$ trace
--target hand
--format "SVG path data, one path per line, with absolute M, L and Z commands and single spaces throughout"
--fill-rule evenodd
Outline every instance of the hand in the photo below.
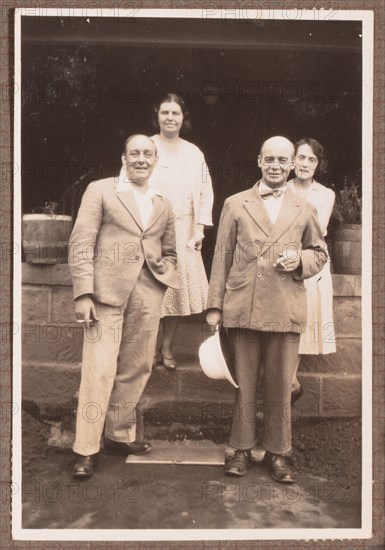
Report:
M 212 333 L 214 333 L 218 326 L 222 321 L 223 316 L 221 310 L 214 308 L 210 309 L 209 309 L 206 315 L 206 321 L 212 331 Z
M 91 326 L 94 321 L 97 322 L 98 320 L 95 305 L 92 299 L 87 295 L 85 295 L 80 297 L 75 300 L 75 310 L 77 322 L 84 323 L 87 330 Z
M 191 249 L 200 250 L 202 249 L 202 242 L 204 238 L 204 235 L 202 231 L 198 229 L 196 229 L 194 233 L 194 237 L 187 242 L 187 247 Z
M 283 253 L 279 254 L 277 259 L 273 266 L 273 267 L 277 267 L 278 270 L 281 271 L 291 272 L 296 270 L 299 265 L 301 260 L 301 256 L 297 251 L 285 250 Z

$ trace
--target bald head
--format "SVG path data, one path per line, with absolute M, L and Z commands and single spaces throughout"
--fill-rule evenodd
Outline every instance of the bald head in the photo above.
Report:
M 264 149 L 266 147 L 272 146 L 275 147 L 287 147 L 291 152 L 291 158 L 294 158 L 294 146 L 292 142 L 286 138 L 282 136 L 274 136 L 263 142 L 263 143 L 260 150 L 260 155 L 262 158 Z
M 282 136 L 275 136 L 266 140 L 262 145 L 260 153 L 258 157 L 258 166 L 261 168 L 263 181 L 271 188 L 277 188 L 282 186 L 286 181 L 293 166 L 294 152 L 294 145 L 286 138 Z

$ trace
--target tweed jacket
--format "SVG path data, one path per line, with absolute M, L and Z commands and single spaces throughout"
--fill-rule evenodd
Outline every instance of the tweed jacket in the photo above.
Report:
M 223 326 L 245 328 L 263 331 L 288 332 L 303 332 L 306 326 L 307 304 L 303 279 L 311 277 L 320 271 L 328 258 L 315 207 L 288 189 L 276 222 L 272 224 L 256 184 L 253 188 L 229 197 L 225 202 L 221 215 L 211 274 L 208 297 L 208 309 L 215 308 L 223 310 Z M 273 266 L 279 256 L 285 249 L 297 251 L 301 256 L 301 266 L 294 272 L 283 272 Z
M 176 257 L 174 220 L 171 205 L 167 199 L 158 195 L 153 196 L 154 206 L 149 223 L 143 228 L 139 211 L 132 191 L 116 191 L 118 178 L 108 178 L 90 183 L 85 191 L 69 243 L 69 264 L 73 282 L 74 298 L 86 294 L 92 294 L 98 302 L 118 306 L 126 302 L 145 262 L 156 279 L 166 286 L 177 288 L 179 283 L 176 272 Z

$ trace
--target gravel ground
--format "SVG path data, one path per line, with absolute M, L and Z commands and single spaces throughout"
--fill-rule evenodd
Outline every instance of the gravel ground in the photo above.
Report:
M 204 529 L 357 528 L 361 521 L 361 473 L 360 421 L 349 419 L 297 422 L 293 426 L 293 460 L 296 471 L 296 484 L 287 489 L 272 481 L 262 463 L 251 467 L 246 478 L 229 478 L 220 466 L 145 464 L 126 464 L 121 456 L 100 454 L 97 470 L 93 478 L 75 482 L 71 475 L 73 460 L 71 441 L 73 437 L 73 424 L 63 423 L 60 427 L 25 414 L 23 421 L 23 463 L 22 522 L 24 528 L 50 529 Z M 231 419 L 221 423 L 194 424 L 190 422 L 162 424 L 162 418 L 157 415 L 156 419 L 150 417 L 146 420 L 145 433 L 147 439 L 190 440 L 214 440 L 222 443 L 227 440 Z M 68 486 L 75 492 L 69 496 Z M 96 488 L 100 497 L 95 499 Z M 52 439 L 53 433 L 60 436 Z
M 293 423 L 293 466 L 298 473 L 314 475 L 338 482 L 340 490 L 349 492 L 354 489 L 355 497 L 358 497 L 361 490 L 361 421 L 357 419 L 321 419 L 317 421 L 312 420 Z M 178 440 L 191 439 L 207 439 L 222 443 L 228 440 L 230 428 L 230 420 L 221 426 L 215 425 L 192 425 L 180 423 L 172 423 L 166 427 L 159 427 L 152 425 L 146 425 L 145 435 L 158 439 Z M 262 424 L 258 422 L 257 431 L 260 440 L 262 432 Z M 158 417 L 157 423 L 163 422 Z

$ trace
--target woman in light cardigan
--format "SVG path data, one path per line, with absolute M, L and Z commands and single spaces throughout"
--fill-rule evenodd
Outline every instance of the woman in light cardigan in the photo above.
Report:
M 171 201 L 175 216 L 176 244 L 178 260 L 177 271 L 179 277 L 180 289 L 167 289 L 164 299 L 161 313 L 163 329 L 162 341 L 159 350 L 159 354 L 153 363 L 161 362 L 166 369 L 173 370 L 177 367 L 173 346 L 180 316 L 185 316 L 202 312 L 206 307 L 208 283 L 201 254 L 205 226 L 212 226 L 213 193 L 211 179 L 204 156 L 197 146 L 180 137 L 180 131 L 189 128 L 188 114 L 183 99 L 176 94 L 170 93 L 161 98 L 154 108 L 154 122 L 159 128 L 159 133 L 151 137 L 157 146 L 158 160 L 149 182 Z
M 301 334 L 298 361 L 292 388 L 292 403 L 296 402 L 301 396 L 303 392 L 296 375 L 302 354 L 328 354 L 336 351 L 333 317 L 333 295 L 332 280 L 330 268 L 330 262 L 326 262 L 320 273 L 304 281 L 307 292 L 307 324 L 305 332 Z M 327 229 L 335 201 L 335 194 L 333 190 L 321 184 L 313 178 L 324 162 L 323 146 L 313 138 L 304 138 L 294 144 L 295 152 L 294 165 L 295 177 L 288 182 L 288 186 L 297 194 L 303 197 L 316 207 L 320 226 L 325 237 L 327 233 Z

